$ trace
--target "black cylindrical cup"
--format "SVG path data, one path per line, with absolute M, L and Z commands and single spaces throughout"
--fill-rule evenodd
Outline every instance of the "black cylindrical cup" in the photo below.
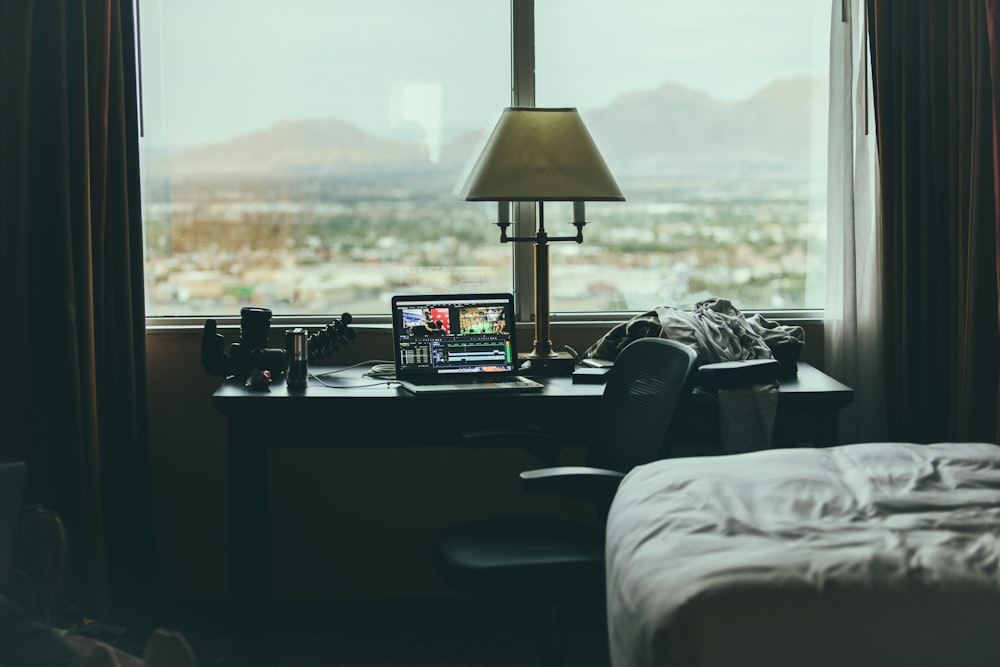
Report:
M 288 365 L 286 374 L 288 388 L 305 388 L 307 384 L 308 370 L 308 341 L 305 329 L 297 328 L 286 331 L 286 352 L 288 359 Z

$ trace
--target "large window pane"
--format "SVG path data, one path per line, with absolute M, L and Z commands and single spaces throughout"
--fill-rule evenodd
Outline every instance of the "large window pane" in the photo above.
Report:
M 495 207 L 456 201 L 452 191 L 482 132 L 489 130 L 510 98 L 510 34 L 508 1 L 444 2 L 309 0 L 142 0 L 141 23 L 145 135 L 141 142 L 148 315 L 234 315 L 246 303 L 271 308 L 276 314 L 385 313 L 392 292 L 511 290 L 511 249 L 496 242 Z
M 552 307 L 554 311 L 645 310 L 660 305 L 689 306 L 707 295 L 731 299 L 742 309 L 823 309 L 825 215 L 829 1 L 663 0 L 543 0 L 535 3 L 537 106 L 577 106 L 629 201 L 589 205 L 585 244 L 552 247 Z M 560 234 L 560 213 L 546 207 L 548 232 Z

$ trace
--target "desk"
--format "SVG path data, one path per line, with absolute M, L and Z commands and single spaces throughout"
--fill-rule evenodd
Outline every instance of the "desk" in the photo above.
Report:
M 229 566 L 231 597 L 237 609 L 249 615 L 268 598 L 267 451 L 275 448 L 390 447 L 452 444 L 437 431 L 432 442 L 404 441 L 372 428 L 373 423 L 407 424 L 425 421 L 431 407 L 439 415 L 446 413 L 455 433 L 472 427 L 483 428 L 483 415 L 507 415 L 511 421 L 505 426 L 534 426 L 584 438 L 591 424 L 584 416 L 595 415 L 604 385 L 573 384 L 569 377 L 546 378 L 541 392 L 492 394 L 488 393 L 417 397 L 394 385 L 365 378 L 365 367 L 325 376 L 326 387 L 311 378 L 305 392 L 290 393 L 283 382 L 276 382 L 266 391 L 250 391 L 240 383 L 226 382 L 213 394 L 213 406 L 226 415 L 228 428 L 229 520 Z M 809 445 L 820 446 L 835 444 L 838 411 L 853 400 L 853 390 L 805 363 L 799 363 L 797 378 L 781 380 L 774 436 L 775 446 Z M 687 446 L 709 448 L 718 441 L 718 407 L 710 398 L 695 395 L 675 437 Z M 313 368 L 318 374 L 329 369 Z

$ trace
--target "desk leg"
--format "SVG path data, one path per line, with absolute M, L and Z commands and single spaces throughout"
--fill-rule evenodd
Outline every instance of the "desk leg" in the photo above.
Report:
M 788 447 L 819 447 L 824 448 L 838 444 L 839 409 L 831 407 L 818 407 L 808 409 L 779 411 L 775 424 L 774 446 L 779 448 Z
M 828 447 L 837 445 L 839 441 L 839 411 L 834 409 L 827 409 L 817 414 L 817 423 L 819 427 L 816 439 L 816 445 L 819 447 Z
M 228 422 L 228 464 L 229 570 L 230 598 L 236 624 L 236 640 L 245 655 L 259 653 L 255 637 L 263 625 L 270 595 L 269 580 L 268 500 L 266 449 L 261 429 L 253 427 L 253 419 L 231 416 Z

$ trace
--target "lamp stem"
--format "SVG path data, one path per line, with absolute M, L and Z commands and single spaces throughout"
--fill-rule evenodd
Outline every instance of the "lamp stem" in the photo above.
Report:
M 559 241 L 574 241 L 579 244 L 583 242 L 582 227 L 587 223 L 581 220 L 573 222 L 577 229 L 576 235 L 550 237 L 545 230 L 544 219 L 544 202 L 537 201 L 538 222 L 534 236 L 507 236 L 507 227 L 511 224 L 501 216 L 497 224 L 501 232 L 500 239 L 501 243 L 516 242 L 534 242 L 534 329 L 535 337 L 533 350 L 525 356 L 529 362 L 537 362 L 531 368 L 544 373 L 568 373 L 572 371 L 574 360 L 569 354 L 553 352 L 552 342 L 550 338 L 550 287 L 549 264 L 549 243 Z
M 549 286 L 549 252 L 548 237 L 544 225 L 544 202 L 538 201 L 538 229 L 536 233 L 534 250 L 535 288 L 535 333 L 534 348 L 531 357 L 552 357 L 552 343 L 550 337 Z

